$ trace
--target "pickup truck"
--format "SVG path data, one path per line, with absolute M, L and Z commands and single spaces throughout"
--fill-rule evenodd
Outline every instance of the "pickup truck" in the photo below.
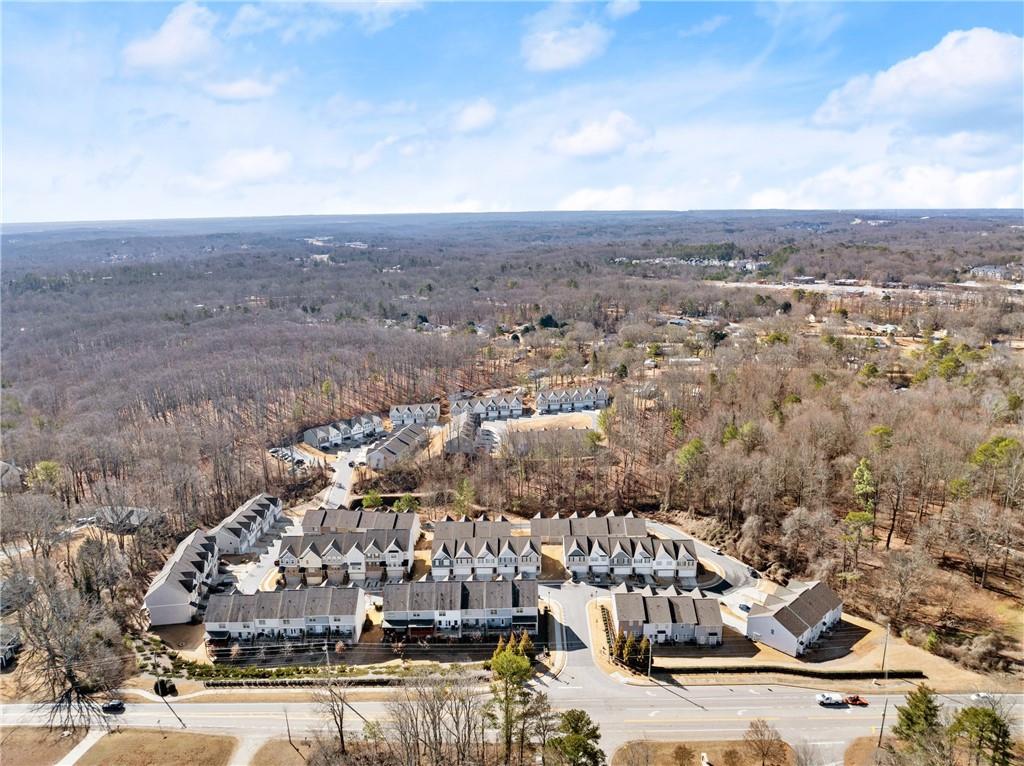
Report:
M 816 695 L 815 699 L 818 704 L 822 706 L 836 706 L 844 704 L 844 699 L 842 695 L 837 693 L 820 693 Z

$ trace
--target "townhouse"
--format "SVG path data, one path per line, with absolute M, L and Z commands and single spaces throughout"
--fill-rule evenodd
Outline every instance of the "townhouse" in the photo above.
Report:
M 545 413 L 568 412 L 608 407 L 610 400 L 609 392 L 602 386 L 568 389 L 548 389 L 539 391 L 536 397 L 536 409 L 538 413 Z
M 303 442 L 320 450 L 328 450 L 354 446 L 365 442 L 386 433 L 382 418 L 374 414 L 362 414 L 347 420 L 341 420 L 325 425 L 308 429 L 303 434 Z
M 390 584 L 384 588 L 382 628 L 391 633 L 411 637 L 445 636 L 458 638 L 524 630 L 537 634 L 539 621 L 536 581 L 524 580 L 499 580 L 495 581 L 421 581 Z
M 474 578 L 490 578 L 498 575 L 508 577 L 520 576 L 526 579 L 534 579 L 539 575 L 541 564 L 541 545 L 538 538 L 515 536 L 485 537 L 471 535 L 463 536 L 434 538 L 432 546 L 431 558 L 432 566 L 431 574 L 434 580 L 449 578 L 461 579 Z
M 217 525 L 210 530 L 209 534 L 215 536 L 220 554 L 244 554 L 250 551 L 257 541 L 271 529 L 280 518 L 282 513 L 282 504 L 279 498 L 263 493 L 248 500 Z
M 400 580 L 412 569 L 414 541 L 409 530 L 393 529 L 372 529 L 349 532 L 282 537 L 277 565 L 289 587 L 301 584 L 313 586 L 326 582 L 333 585 L 340 585 L 346 582 L 362 583 L 368 581 Z
M 438 422 L 440 415 L 440 405 L 436 403 L 423 403 L 419 404 L 396 405 L 391 407 L 389 415 L 393 428 L 411 424 L 426 425 L 433 425 Z
M 580 517 L 575 513 L 570 516 L 543 518 L 539 514 L 530 520 L 531 535 L 540 537 L 542 543 L 553 544 L 561 543 L 565 537 L 576 536 L 607 537 L 642 537 L 647 535 L 647 528 L 645 519 L 635 518 L 632 513 L 617 517 L 611 513 L 600 517 L 595 513 L 585 517 Z
M 359 642 L 366 615 L 366 599 L 363 589 L 352 587 L 321 587 L 276 591 L 260 591 L 249 595 L 238 593 L 211 595 L 204 619 L 207 640 L 213 642 L 267 638 L 301 640 L 319 637 L 338 639 L 353 644 Z
M 481 538 L 508 537 L 512 536 L 512 525 L 510 521 L 500 516 L 492 521 L 485 518 L 473 519 L 467 516 L 459 519 L 454 519 L 448 515 L 442 520 L 434 523 L 434 540 L 477 537 Z
M 566 536 L 563 541 L 563 564 L 574 576 L 583 578 L 598 575 L 605 575 L 619 579 L 634 576 L 649 576 L 661 579 L 696 579 L 698 563 L 695 546 L 692 540 L 669 540 L 651 537 Z
M 612 618 L 616 633 L 630 633 L 639 639 L 645 636 L 653 643 L 695 643 L 699 645 L 716 646 L 721 644 L 724 628 L 720 608 L 716 599 L 703 597 L 699 590 L 684 595 L 673 587 L 654 594 L 648 587 L 636 593 L 623 588 L 613 593 Z
M 429 434 L 424 426 L 413 424 L 404 426 L 395 431 L 383 442 L 367 452 L 366 462 L 373 470 L 381 470 L 391 466 L 403 459 L 414 455 L 428 440 Z
M 795 657 L 802 654 L 827 631 L 839 623 L 842 616 L 842 601 L 828 585 L 819 581 L 801 581 L 791 580 L 787 586 L 771 586 L 771 592 L 765 592 L 760 603 L 753 603 L 747 615 L 745 632 L 747 637 Z
M 475 416 L 482 420 L 496 420 L 523 417 L 523 401 L 521 396 L 517 394 L 497 394 L 497 395 L 468 399 L 462 399 L 451 402 L 451 415 L 453 416 L 466 412 Z
M 303 535 L 319 535 L 333 533 L 351 532 L 370 529 L 404 531 L 408 533 L 410 544 L 414 546 L 420 534 L 420 521 L 417 513 L 401 513 L 385 510 L 351 510 L 343 508 L 322 508 L 320 509 L 307 511 L 301 523 Z
M 144 607 L 151 625 L 155 626 L 190 622 L 196 615 L 201 600 L 218 572 L 218 558 L 219 552 L 216 537 L 197 529 L 181 541 L 162 569 L 154 578 L 144 598 Z

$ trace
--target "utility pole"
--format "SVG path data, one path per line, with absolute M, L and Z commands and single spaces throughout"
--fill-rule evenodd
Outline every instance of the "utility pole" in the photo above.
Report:
M 887 684 L 887 679 L 888 671 L 886 667 L 887 646 L 890 632 L 890 625 L 887 621 L 886 626 L 886 630 L 883 648 L 883 653 L 881 661 L 881 668 L 883 675 L 884 683 Z M 877 678 L 873 684 L 878 685 Z
M 653 641 L 649 642 L 648 661 L 647 676 L 649 680 L 651 677 L 651 672 L 652 668 L 654 643 Z
M 881 724 L 879 728 L 879 734 L 876 748 L 875 761 L 877 764 L 877 755 L 878 749 L 880 749 L 882 745 L 882 741 L 884 733 L 885 720 L 886 716 L 888 701 L 888 697 L 885 696 Z

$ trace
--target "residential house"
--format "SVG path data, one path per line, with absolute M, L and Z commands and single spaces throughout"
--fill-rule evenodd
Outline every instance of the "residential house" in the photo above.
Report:
M 843 603 L 826 583 L 818 581 L 803 582 L 791 580 L 786 587 L 766 584 L 760 588 L 760 601 L 752 604 L 746 620 L 746 637 L 767 645 L 794 657 L 802 654 L 825 632 L 831 629 L 841 621 Z
M 491 396 L 453 401 L 451 405 L 451 413 L 453 417 L 464 412 L 477 416 L 481 421 L 505 419 L 523 417 L 523 404 L 522 397 L 517 394 L 497 394 Z
M 634 517 L 631 513 L 621 516 L 610 513 L 600 517 L 595 514 L 585 517 L 580 517 L 575 514 L 567 517 L 557 517 L 543 518 L 539 514 L 530 520 L 531 535 L 540 536 L 542 543 L 553 544 L 561 543 L 565 537 L 574 536 L 609 537 L 640 537 L 647 536 L 647 527 L 644 519 Z
M 670 540 L 651 537 L 618 537 L 566 536 L 563 541 L 563 564 L 574 576 L 583 578 L 595 575 L 605 575 L 618 579 L 635 576 L 647 576 L 662 579 L 696 579 L 698 562 L 693 540 Z
M 303 434 L 303 442 L 320 450 L 330 450 L 355 446 L 386 433 L 382 418 L 374 414 L 363 414 L 347 420 L 341 420 L 329 424 L 308 429 Z
M 721 645 L 724 627 L 719 604 L 715 598 L 706 598 L 696 589 L 690 594 L 681 594 L 673 588 L 658 594 L 652 593 L 648 587 L 640 592 L 630 592 L 626 589 L 613 593 L 612 620 L 616 632 L 631 633 L 638 638 L 646 637 L 653 643 L 692 643 L 712 646 Z
M 536 409 L 538 413 L 569 412 L 607 407 L 610 401 L 609 392 L 602 386 L 568 389 L 551 389 L 541 390 L 536 397 Z
M 273 527 L 282 515 L 282 503 L 278 498 L 262 493 L 251 498 L 243 504 L 217 525 L 210 530 L 210 534 L 216 537 L 218 547 L 221 554 L 246 554 Z
M 538 538 L 516 536 L 482 537 L 473 535 L 448 538 L 434 538 L 432 546 L 432 578 L 438 580 L 450 577 L 456 579 L 522 576 L 526 579 L 535 579 L 539 574 L 541 566 L 541 545 Z
M 408 531 L 410 542 L 414 545 L 420 534 L 420 522 L 418 514 L 414 512 L 405 512 L 401 513 L 387 510 L 359 510 L 323 508 L 307 511 L 301 523 L 303 535 L 316 535 L 334 533 L 352 532 L 371 529 L 396 530 Z
M 386 631 L 412 637 L 443 636 L 458 637 L 526 630 L 530 633 L 537 633 L 539 621 L 536 581 L 524 580 L 499 580 L 495 581 L 422 581 L 391 584 L 385 587 L 383 598 L 383 626 Z
M 408 529 L 372 529 L 349 532 L 282 537 L 277 564 L 289 587 L 300 584 L 319 585 L 325 581 L 333 585 L 340 585 L 349 582 L 362 583 L 367 581 L 400 580 L 412 569 L 415 540 Z
M 476 537 L 480 538 L 503 537 L 508 537 L 512 535 L 512 523 L 500 515 L 492 521 L 485 518 L 473 519 L 467 516 L 455 520 L 451 516 L 447 516 L 434 524 L 434 539 L 450 539 Z
M 328 637 L 353 644 L 359 641 L 366 616 L 366 593 L 359 587 L 320 587 L 274 591 L 258 591 L 253 594 L 231 593 L 212 595 L 206 611 L 204 623 L 208 640 L 215 641 L 242 640 L 266 638 L 307 640 L 318 637 Z
M 393 428 L 411 424 L 426 425 L 433 425 L 438 422 L 440 415 L 440 405 L 436 403 L 423 403 L 419 404 L 396 405 L 390 408 L 390 418 Z
M 200 602 L 217 573 L 219 552 L 216 537 L 197 529 L 181 541 L 162 569 L 154 578 L 144 598 L 144 604 L 149 616 L 150 624 L 155 626 L 190 622 L 196 615 Z
M 129 506 L 100 506 L 95 509 L 94 513 L 96 525 L 115 534 L 130 534 L 136 531 L 140 526 L 151 522 L 160 517 L 153 509 Z
M 416 452 L 429 439 L 429 434 L 424 426 L 412 424 L 404 426 L 393 432 L 390 437 L 379 445 L 368 451 L 366 459 L 369 467 L 375 470 L 381 470 L 391 466 L 405 458 L 413 456 Z

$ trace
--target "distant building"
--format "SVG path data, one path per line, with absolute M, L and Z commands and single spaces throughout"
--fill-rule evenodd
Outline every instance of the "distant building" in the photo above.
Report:
M 414 455 L 418 449 L 424 445 L 429 438 L 429 434 L 423 426 L 414 424 L 404 426 L 395 431 L 383 442 L 367 452 L 366 460 L 369 467 L 375 470 L 381 470 L 391 466 L 403 459 Z
M 94 513 L 97 526 L 117 534 L 130 534 L 134 532 L 140 527 L 158 518 L 158 514 L 151 509 L 128 506 L 101 506 L 96 508 Z
M 303 442 L 320 450 L 347 448 L 361 444 L 385 433 L 383 421 L 380 417 L 374 414 L 363 414 L 347 420 L 337 421 L 333 423 L 308 429 L 303 434 Z
M 824 633 L 839 623 L 842 616 L 842 602 L 827 584 L 817 581 L 804 582 L 791 580 L 786 587 L 776 586 L 769 592 L 764 592 L 761 603 L 754 603 L 747 615 L 746 637 L 765 644 L 794 657 L 802 654 Z
M 197 529 L 181 541 L 162 569 L 154 578 L 144 598 L 144 604 L 152 626 L 189 623 L 196 615 L 200 602 L 218 571 L 218 549 L 216 537 Z
M 522 397 L 516 394 L 508 395 L 500 394 L 473 399 L 463 399 L 451 402 L 451 412 L 453 416 L 466 412 L 476 416 L 481 420 L 496 420 L 523 417 L 523 404 Z
M 220 554 L 244 554 L 249 552 L 259 539 L 271 529 L 282 516 L 282 502 L 277 498 L 264 493 L 250 499 L 210 530 L 209 534 L 215 536 Z
M 570 389 L 549 389 L 540 391 L 536 398 L 536 408 L 539 413 L 567 412 L 603 408 L 608 406 L 610 399 L 607 389 L 601 386 Z
M 390 419 L 394 428 L 414 424 L 425 425 L 435 425 L 440 417 L 440 405 L 436 403 L 397 405 L 390 409 Z

